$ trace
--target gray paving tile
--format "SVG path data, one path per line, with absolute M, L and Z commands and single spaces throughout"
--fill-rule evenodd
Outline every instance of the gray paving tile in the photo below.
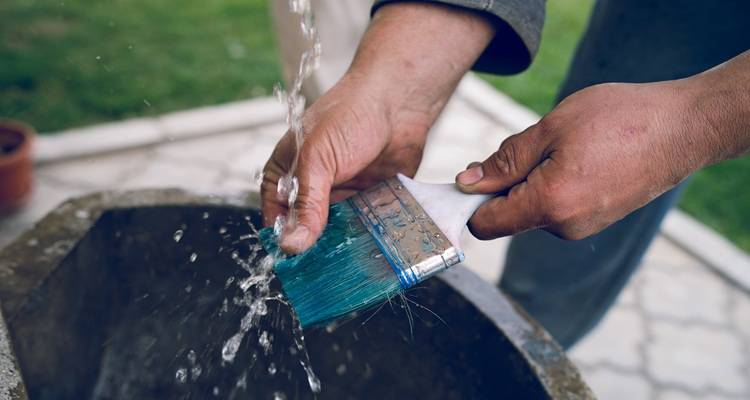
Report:
M 725 330 L 696 325 L 682 325 L 659 321 L 651 323 L 652 340 L 647 347 L 648 360 L 647 371 L 659 384 L 674 385 L 696 391 L 717 389 L 723 393 L 738 395 L 748 393 L 748 382 L 742 370 L 746 355 L 741 342 L 735 335 Z
M 645 340 L 645 319 L 636 309 L 630 308 L 614 307 L 607 314 L 600 327 L 573 348 L 569 353 L 578 364 L 589 366 L 606 365 L 615 366 L 629 370 L 638 370 L 644 368 L 644 361 L 641 356 L 640 349 Z
M 582 373 L 585 380 L 599 400 L 632 400 L 649 399 L 652 393 L 653 389 L 647 380 L 642 377 L 635 374 L 625 373 L 613 371 L 607 368 L 599 368 L 592 370 L 584 370 Z

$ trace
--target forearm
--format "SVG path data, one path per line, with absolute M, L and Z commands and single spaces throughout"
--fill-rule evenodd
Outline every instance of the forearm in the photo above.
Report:
M 454 7 L 424 3 L 399 3 L 381 7 L 375 15 L 361 42 L 348 74 L 366 79 L 373 91 L 388 102 L 391 110 L 413 110 L 434 119 L 440 111 L 462 77 L 471 67 L 493 37 L 494 28 L 484 15 Z
M 696 76 L 686 79 L 693 88 L 689 113 L 694 118 L 692 135 L 703 140 L 695 141 L 703 148 L 702 157 L 698 158 L 698 168 L 743 155 L 750 151 L 750 50 L 714 68 Z

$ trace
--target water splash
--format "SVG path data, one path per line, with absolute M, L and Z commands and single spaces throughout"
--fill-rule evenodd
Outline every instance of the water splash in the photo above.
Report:
M 238 251 L 233 251 L 230 256 L 247 275 L 243 277 L 229 278 L 225 283 L 225 288 L 235 287 L 241 293 L 233 301 L 234 305 L 246 309 L 240 323 L 239 330 L 223 343 L 221 354 L 223 362 L 229 364 L 234 362 L 244 343 L 252 344 L 244 340 L 252 330 L 257 337 L 257 344 L 263 356 L 269 358 L 273 352 L 274 335 L 263 327 L 261 331 L 262 320 L 269 312 L 269 304 L 275 302 L 288 305 L 282 293 L 271 286 L 275 276 L 273 270 L 275 259 L 274 255 L 265 255 L 259 243 L 258 232 L 251 222 L 247 221 L 251 233 L 240 235 L 238 242 L 246 244 L 249 251 L 248 257 L 242 257 Z M 291 330 L 295 352 L 289 352 L 293 357 L 297 358 L 305 373 L 311 390 L 315 393 L 321 392 L 321 384 L 312 368 L 307 350 L 305 346 L 303 332 L 299 321 L 293 314 Z M 266 370 L 269 375 L 274 376 L 280 369 L 280 365 L 270 361 Z M 259 352 L 252 349 L 251 364 L 254 364 Z M 219 313 L 226 313 L 229 303 L 225 300 Z M 244 374 L 237 383 L 238 387 L 243 386 L 240 380 L 247 378 Z M 290 329 L 285 326 L 276 326 L 275 328 Z

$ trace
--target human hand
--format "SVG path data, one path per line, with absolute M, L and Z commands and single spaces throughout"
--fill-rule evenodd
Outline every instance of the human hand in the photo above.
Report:
M 457 176 L 456 181 L 461 190 L 471 193 L 502 193 L 478 209 L 470 221 L 470 229 L 479 239 L 488 239 L 540 228 L 566 239 L 580 239 L 598 232 L 676 185 L 691 173 L 709 162 L 702 133 L 708 128 L 696 118 L 694 84 L 684 80 L 651 84 L 602 84 L 585 89 L 568 97 L 538 123 L 504 141 L 497 152 L 480 164 L 474 164 Z
M 303 118 L 305 136 L 294 174 L 299 180 L 299 191 L 296 203 L 297 223 L 287 227 L 281 237 L 280 248 L 287 253 L 299 253 L 308 248 L 319 236 L 327 220 L 329 203 L 341 200 L 357 191 L 368 187 L 399 172 L 413 177 L 420 162 L 428 130 L 450 97 L 460 79 L 476 60 L 492 38 L 494 26 L 481 15 L 458 8 L 426 3 L 398 3 L 383 6 L 378 10 L 360 45 L 352 65 L 344 78 L 307 110 Z M 276 216 L 289 212 L 287 198 L 277 193 L 279 179 L 289 173 L 293 163 L 295 146 L 293 134 L 287 133 L 277 145 L 264 170 L 264 179 L 261 189 L 263 215 L 266 226 L 273 224 Z
M 299 160 L 295 175 L 300 183 L 296 205 L 298 225 L 291 235 L 284 235 L 281 245 L 284 251 L 295 253 L 302 251 L 318 237 L 327 220 L 329 203 L 340 201 L 351 195 L 399 172 L 411 176 L 415 174 L 421 159 L 428 129 L 432 122 L 429 116 L 418 113 L 402 112 L 397 116 L 391 113 L 384 98 L 387 94 L 370 87 L 366 79 L 348 75 L 308 109 L 303 118 L 304 129 L 307 133 L 299 155 Z M 264 169 L 264 177 L 261 189 L 264 224 L 271 226 L 278 215 L 286 215 L 289 207 L 286 196 L 278 193 L 278 181 L 290 172 L 296 148 L 294 134 L 290 131 L 280 140 Z

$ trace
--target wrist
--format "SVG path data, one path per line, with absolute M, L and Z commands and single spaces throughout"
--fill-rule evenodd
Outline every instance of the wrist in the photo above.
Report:
M 750 52 L 747 52 L 725 63 L 700 74 L 681 80 L 688 88 L 688 106 L 684 113 L 691 116 L 689 130 L 703 148 L 704 155 L 702 167 L 740 156 L 750 150 L 750 80 Z
M 395 116 L 410 114 L 433 122 L 449 99 L 459 81 L 470 68 L 488 44 L 494 33 L 494 28 L 487 18 L 477 13 L 456 7 L 426 3 L 397 3 L 383 6 L 377 11 L 358 49 L 346 77 L 364 82 L 373 95 L 387 105 L 388 112 Z

